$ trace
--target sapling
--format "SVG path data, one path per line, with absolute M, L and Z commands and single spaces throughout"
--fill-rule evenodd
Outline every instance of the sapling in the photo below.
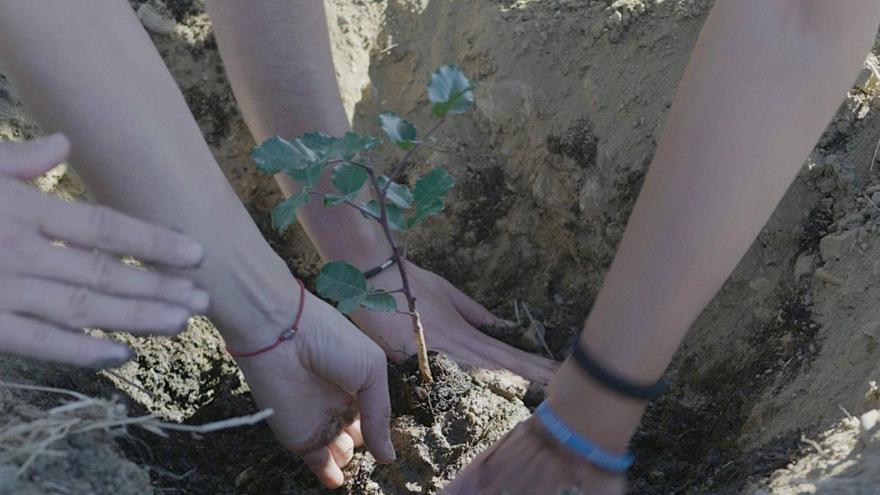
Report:
M 474 105 L 473 85 L 457 66 L 447 65 L 439 67 L 432 75 L 427 90 L 432 113 L 438 120 L 420 140 L 414 125 L 392 112 L 382 112 L 379 116 L 379 124 L 388 142 L 398 147 L 404 154 L 383 173 L 372 160 L 371 152 L 383 142 L 379 139 L 350 131 L 341 137 L 333 137 L 317 132 L 308 133 L 291 141 L 275 136 L 253 149 L 252 157 L 260 169 L 269 174 L 285 173 L 302 186 L 301 190 L 276 206 L 271 212 L 272 222 L 276 230 L 283 231 L 296 222 L 296 210 L 314 197 L 322 198 L 324 206 L 342 205 L 357 209 L 366 218 L 380 224 L 401 280 L 401 288 L 394 290 L 381 290 L 368 285 L 365 275 L 356 267 L 343 261 L 330 261 L 322 267 L 316 282 L 319 295 L 337 302 L 337 308 L 345 314 L 362 307 L 369 310 L 401 313 L 410 317 L 416 345 L 419 367 L 423 381 L 430 383 L 433 379 L 427 358 L 424 330 L 406 270 L 406 252 L 396 238 L 444 209 L 446 196 L 455 181 L 443 168 L 435 168 L 414 181 L 412 189 L 400 180 L 423 143 L 431 137 L 450 115 L 468 112 Z M 332 183 L 338 191 L 330 194 L 316 189 L 327 167 L 332 167 Z M 407 305 L 405 310 L 398 309 L 394 293 L 402 293 Z M 363 202 L 361 194 L 365 184 L 369 191 L 369 200 Z

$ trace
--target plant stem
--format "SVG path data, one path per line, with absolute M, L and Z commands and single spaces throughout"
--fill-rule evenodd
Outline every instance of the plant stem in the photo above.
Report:
M 393 257 L 401 278 L 402 286 L 401 291 L 406 299 L 416 342 L 418 363 L 422 380 L 426 383 L 433 383 L 433 378 L 427 358 L 427 348 L 424 337 L 424 329 L 418 312 L 416 308 L 416 299 L 410 287 L 405 264 L 405 259 L 400 248 L 395 239 L 388 221 L 385 201 L 386 189 L 380 187 L 372 166 L 368 171 L 370 181 L 378 200 L 380 211 L 379 221 L 386 239 L 391 247 Z
M 360 205 L 348 200 L 345 200 L 342 202 L 357 209 L 363 214 L 368 217 L 380 222 L 381 224 L 380 218 L 378 217 L 370 211 Z M 308 193 L 324 198 L 328 195 L 321 192 L 312 190 Z
M 392 181 L 396 180 L 403 171 L 411 158 L 424 142 L 428 140 L 439 128 L 445 121 L 446 117 L 444 116 L 427 132 L 422 140 L 409 149 L 403 157 L 394 167 L 389 177 L 389 181 L 381 191 L 384 195 Z

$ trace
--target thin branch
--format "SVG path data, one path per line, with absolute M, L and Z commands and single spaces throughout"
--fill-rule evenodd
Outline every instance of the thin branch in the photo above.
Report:
M 418 149 L 421 147 L 422 143 L 428 141 L 430 137 L 434 134 L 445 121 L 446 117 L 444 116 L 430 129 L 421 141 L 417 143 L 411 148 L 407 152 L 399 162 L 394 167 L 389 175 L 390 180 L 381 190 L 383 197 L 392 181 L 396 180 L 402 173 L 409 161 Z
M 353 207 L 358 210 L 363 214 L 368 217 L 378 222 L 381 219 L 373 213 L 362 206 L 349 200 L 343 200 L 343 203 Z M 312 190 L 308 193 L 318 196 L 325 199 L 328 195 L 324 193 L 317 191 Z
M 396 241 L 388 220 L 387 208 L 385 202 L 385 194 L 390 181 L 386 185 L 386 189 L 380 186 L 374 170 L 370 169 L 368 173 L 371 185 L 378 198 L 380 213 L 379 223 L 382 227 L 383 232 L 391 248 L 393 257 L 401 278 L 403 293 L 407 301 L 408 308 L 412 323 L 417 345 L 417 351 L 419 366 L 423 381 L 427 383 L 433 383 L 433 378 L 427 360 L 427 350 L 424 337 L 424 330 L 418 313 L 416 309 L 416 298 L 411 289 L 401 248 Z

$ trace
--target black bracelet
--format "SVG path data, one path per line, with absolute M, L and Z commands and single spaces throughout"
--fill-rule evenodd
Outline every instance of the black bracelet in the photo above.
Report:
M 588 355 L 582 344 L 579 342 L 575 345 L 571 355 L 575 362 L 592 378 L 607 388 L 620 394 L 628 397 L 645 400 L 653 400 L 663 394 L 668 386 L 668 382 L 662 379 L 653 384 L 647 385 L 635 384 L 616 375 L 601 366 Z
M 380 273 L 395 264 L 397 262 L 393 254 L 390 258 L 381 264 L 371 269 L 364 272 L 364 278 L 368 279 Z

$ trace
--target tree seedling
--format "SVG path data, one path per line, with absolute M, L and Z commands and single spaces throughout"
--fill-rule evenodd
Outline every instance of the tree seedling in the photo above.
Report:
M 326 207 L 343 205 L 357 209 L 364 217 L 381 225 L 402 282 L 400 289 L 388 291 L 369 286 L 363 272 L 345 261 L 330 261 L 322 267 L 316 283 L 319 295 L 337 302 L 337 308 L 345 314 L 362 307 L 369 310 L 402 313 L 411 318 L 422 380 L 429 383 L 434 382 L 428 362 L 423 327 L 406 271 L 406 253 L 396 238 L 445 209 L 444 199 L 455 181 L 443 168 L 435 168 L 414 181 L 414 187 L 398 182 L 423 143 L 431 137 L 450 115 L 468 112 L 474 105 L 473 85 L 458 67 L 445 64 L 432 73 L 427 89 L 432 113 L 438 120 L 420 140 L 414 125 L 392 112 L 382 112 L 379 116 L 379 123 L 388 143 L 395 145 L 405 153 L 384 175 L 372 161 L 370 152 L 383 142 L 379 139 L 350 131 L 341 137 L 333 137 L 317 132 L 308 133 L 291 141 L 276 136 L 253 148 L 252 157 L 261 170 L 269 174 L 285 173 L 302 186 L 301 190 L 276 206 L 271 212 L 272 222 L 276 230 L 283 231 L 296 222 L 296 210 L 314 197 L 321 198 Z M 332 169 L 331 180 L 338 192 L 328 193 L 316 189 L 327 167 Z M 394 297 L 395 293 L 403 294 L 408 308 L 400 310 Z M 362 190 L 368 184 L 370 199 L 363 201 Z

